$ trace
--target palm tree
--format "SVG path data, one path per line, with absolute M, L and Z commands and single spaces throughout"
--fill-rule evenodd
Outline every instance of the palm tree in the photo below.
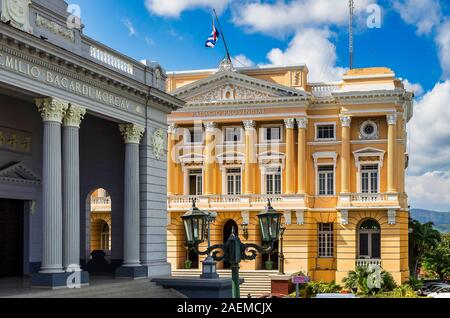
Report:
M 414 273 L 411 273 L 416 277 L 418 277 L 418 271 L 425 255 L 428 251 L 434 249 L 438 245 L 441 240 L 440 232 L 434 229 L 434 225 L 431 221 L 423 224 L 415 220 L 410 219 L 410 237 L 409 241 L 410 247 L 410 264 L 411 268 L 414 268 Z

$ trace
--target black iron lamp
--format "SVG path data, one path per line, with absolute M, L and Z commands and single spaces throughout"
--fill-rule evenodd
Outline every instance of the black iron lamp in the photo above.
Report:
M 268 200 L 268 204 L 264 211 L 263 211 L 257 215 L 259 220 L 262 240 L 265 243 L 272 243 L 278 240 L 280 236 L 281 223 L 282 213 L 276 211 L 272 206 L 270 200 Z
M 182 218 L 184 224 L 186 235 L 187 243 L 196 246 L 204 242 L 206 234 L 206 230 L 208 222 L 209 214 L 203 211 L 196 207 L 195 198 L 192 202 L 192 206 Z

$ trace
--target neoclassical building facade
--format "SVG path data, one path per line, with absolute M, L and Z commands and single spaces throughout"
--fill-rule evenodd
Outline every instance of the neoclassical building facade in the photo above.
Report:
M 257 216 L 270 199 L 275 208 L 284 214 L 283 222 L 286 227 L 283 246 L 286 272 L 306 272 L 316 281 L 340 281 L 357 266 L 367 264 L 378 264 L 391 273 L 397 282 L 404 282 L 408 276 L 408 222 L 409 210 L 405 185 L 405 172 L 408 162 L 406 126 L 412 115 L 413 94 L 406 91 L 401 81 L 388 68 L 370 68 L 349 70 L 337 83 L 308 83 L 308 68 L 304 65 L 283 67 L 247 68 L 234 69 L 228 62 L 222 62 L 219 69 L 169 73 L 167 87 L 172 95 L 185 101 L 187 105 L 169 115 L 168 168 L 168 258 L 173 268 L 182 269 L 189 258 L 196 265 L 200 262 L 186 245 L 180 216 L 190 207 L 192 199 L 196 199 L 198 207 L 204 210 L 217 212 L 216 221 L 212 224 L 211 237 L 213 244 L 227 241 L 233 227 L 244 242 L 261 243 L 258 227 Z M 276 265 L 278 245 L 273 255 L 242 264 L 243 269 L 269 269 L 271 260 Z
M 116 276 L 132 278 L 170 274 L 170 265 L 166 259 L 166 142 L 167 114 L 183 105 L 182 101 L 165 92 L 165 71 L 156 63 L 136 61 L 84 35 L 81 26 L 74 26 L 67 11 L 67 2 L 60 0 L 1 0 L 0 49 L 0 278 L 31 275 L 31 286 L 56 288 L 67 287 L 69 282 L 89 283 L 89 276 L 84 270 L 94 249 L 109 250 L 109 260 Z M 104 189 L 109 199 L 109 217 L 104 217 L 105 226 L 94 217 L 100 202 L 92 199 L 98 196 L 98 189 Z M 96 226 L 102 226 L 100 242 L 91 235 Z

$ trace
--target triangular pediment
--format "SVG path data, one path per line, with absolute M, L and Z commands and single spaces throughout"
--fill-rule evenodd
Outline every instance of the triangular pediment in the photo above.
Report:
M 254 100 L 254 101 L 283 99 L 294 97 L 305 97 L 309 95 L 304 91 L 281 85 L 271 82 L 259 79 L 235 72 L 227 71 L 225 72 L 220 72 L 214 75 L 187 85 L 175 90 L 172 94 L 178 98 L 185 100 L 188 104 L 215 104 Z
M 13 163 L 5 167 L 0 168 L 0 181 L 13 182 L 18 183 L 37 184 L 41 184 L 41 179 L 29 168 L 21 162 L 17 163 Z

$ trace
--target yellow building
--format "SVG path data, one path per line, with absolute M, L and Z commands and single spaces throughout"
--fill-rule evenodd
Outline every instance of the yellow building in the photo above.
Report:
M 246 68 L 236 69 L 224 60 L 217 69 L 170 73 L 168 80 L 168 90 L 175 96 L 188 102 L 185 107 L 175 112 L 169 117 L 168 168 L 168 258 L 174 269 L 183 269 L 186 257 L 196 257 L 185 248 L 185 236 L 180 217 L 190 206 L 193 197 L 201 209 L 219 213 L 211 232 L 212 244 L 226 242 L 233 226 L 244 242 L 261 243 L 256 215 L 262 210 L 270 199 L 274 208 L 283 213 L 286 227 L 284 238 L 285 272 L 307 271 L 314 280 L 340 281 L 359 264 L 379 264 L 393 275 L 397 282 L 404 282 L 408 276 L 408 220 L 409 212 L 405 187 L 405 171 L 408 163 L 406 125 L 412 116 L 412 93 L 405 91 L 403 84 L 389 68 L 354 69 L 346 73 L 339 83 L 308 83 L 308 68 L 304 65 L 284 67 Z M 241 269 L 264 269 L 268 260 L 267 256 L 242 264 Z M 270 256 L 276 267 L 277 254 Z

